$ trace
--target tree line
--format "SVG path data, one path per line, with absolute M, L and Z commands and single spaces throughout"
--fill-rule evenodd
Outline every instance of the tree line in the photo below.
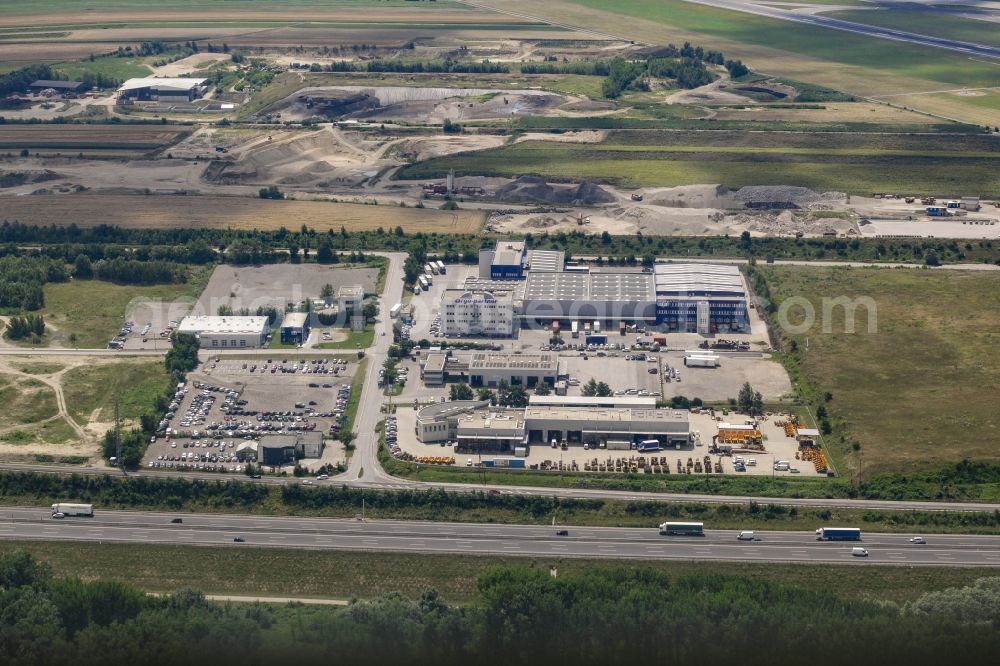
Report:
M 772 582 L 751 577 L 713 574 L 679 576 L 644 568 L 599 568 L 568 575 L 525 566 L 494 567 L 478 578 L 475 599 L 469 606 L 451 606 L 432 588 L 413 599 L 394 592 L 365 601 L 353 600 L 347 607 L 211 603 L 197 590 L 185 589 L 154 597 L 126 583 L 55 577 L 48 565 L 16 549 L 0 556 L 0 633 L 0 661 L 12 665 L 155 664 L 337 662 L 368 664 L 631 664 L 691 663 L 800 664 L 804 655 L 814 664 L 934 663 L 960 654 L 971 662 L 987 663 L 1000 647 L 1000 612 L 994 600 L 1000 591 L 1000 578 L 982 578 L 964 587 L 931 592 L 906 605 L 843 598 L 832 591 Z
M 24 66 L 4 74 L 0 74 L 0 97 L 7 96 L 11 94 L 27 92 L 33 82 L 40 79 L 49 80 L 54 80 L 56 76 L 49 65 L 42 64 Z
M 329 230 L 321 231 L 303 226 L 300 230 L 174 229 L 131 229 L 108 224 L 84 229 L 73 224 L 40 226 L 5 220 L 0 225 L 0 256 L 58 256 L 70 264 L 81 251 L 94 259 L 97 254 L 120 255 L 142 260 L 153 259 L 202 264 L 223 258 L 241 263 L 258 263 L 288 260 L 286 255 L 275 251 L 293 244 L 301 248 L 315 248 L 325 240 L 332 250 L 401 251 L 425 257 L 432 254 L 446 262 L 476 263 L 479 250 L 495 246 L 495 238 L 483 234 L 413 233 L 382 229 L 366 231 Z M 750 252 L 738 236 L 680 237 L 645 235 L 608 235 L 606 242 L 600 236 L 580 231 L 528 234 L 522 238 L 531 249 L 558 249 L 572 255 L 595 255 L 633 264 L 640 258 L 669 255 L 732 257 L 773 257 L 777 259 L 837 259 L 922 262 L 927 252 L 934 252 L 941 262 L 1000 262 L 1000 243 L 990 240 L 960 242 L 941 239 L 754 238 Z M 18 245 L 40 245 L 37 249 L 21 250 Z M 408 262 L 409 270 L 420 271 L 415 262 Z
M 32 311 L 41 309 L 45 304 L 43 286 L 50 282 L 63 282 L 69 279 L 69 272 L 63 262 L 42 257 L 18 256 L 0 256 L 0 308 L 8 308 Z
M 335 61 L 323 66 L 314 62 L 309 69 L 314 72 L 357 72 L 380 73 L 467 73 L 484 74 L 507 73 L 511 71 L 507 64 L 491 62 L 487 59 L 481 62 L 471 62 L 455 60 L 447 58 L 442 60 L 430 61 L 408 61 L 375 59 L 363 62 L 341 61 Z

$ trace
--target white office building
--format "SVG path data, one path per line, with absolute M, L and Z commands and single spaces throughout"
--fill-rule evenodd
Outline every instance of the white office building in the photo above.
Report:
M 177 329 L 179 333 L 191 334 L 198 338 L 201 347 L 215 349 L 234 349 L 257 348 L 266 345 L 269 329 L 268 318 L 264 316 L 188 316 L 183 319 Z
M 445 289 L 442 298 L 442 333 L 446 336 L 469 336 L 510 337 L 514 330 L 515 313 L 513 294 L 509 292 L 497 292 L 461 289 Z

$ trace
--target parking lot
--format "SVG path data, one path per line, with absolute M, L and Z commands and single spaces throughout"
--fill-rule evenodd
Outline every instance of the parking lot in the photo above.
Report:
M 299 463 L 309 469 L 345 462 L 344 449 L 337 439 L 345 412 L 352 379 L 357 365 L 343 358 L 331 356 L 305 359 L 271 358 L 242 359 L 227 357 L 209 360 L 191 374 L 171 405 L 172 417 L 161 423 L 160 435 L 148 448 L 143 463 L 144 467 L 236 472 L 243 472 L 247 462 L 256 462 L 256 449 L 252 446 L 262 435 L 318 431 L 327 437 L 323 456 L 318 459 L 303 459 Z
M 366 293 L 374 292 L 379 270 L 375 268 L 342 268 L 313 264 L 278 264 L 258 266 L 240 266 L 223 265 L 216 268 L 192 311 L 195 314 L 215 315 L 221 305 L 237 310 L 243 307 L 255 312 L 258 307 L 274 307 L 283 312 L 287 303 L 299 303 L 306 299 L 319 297 L 324 285 L 331 284 L 335 290 L 342 286 L 362 285 Z
M 688 459 L 692 460 L 692 473 L 696 473 L 694 463 L 698 463 L 704 473 L 704 457 L 709 456 L 713 473 L 785 476 L 800 476 L 823 477 L 811 462 L 800 459 L 798 445 L 795 439 L 787 436 L 783 428 L 776 423 L 783 417 L 775 414 L 762 417 L 758 426 L 764 437 L 764 451 L 729 455 L 710 454 L 709 450 L 721 420 L 741 424 L 747 417 L 734 413 L 713 415 L 704 411 L 690 414 L 690 425 L 694 443 L 679 450 L 667 449 L 651 453 L 640 453 L 634 450 L 585 449 L 579 445 L 569 446 L 565 449 L 537 445 L 529 447 L 525 465 L 538 468 L 598 473 L 612 471 L 630 471 L 622 467 L 637 467 L 639 473 L 643 473 L 644 461 L 658 465 L 661 471 L 645 473 L 678 474 L 678 464 L 686 471 Z M 437 443 L 423 444 L 417 440 L 415 432 L 416 410 L 408 407 L 401 407 L 396 410 L 397 442 L 398 450 L 419 459 L 443 458 L 454 459 L 453 465 L 461 467 L 479 467 L 484 459 L 493 458 L 492 454 L 473 455 L 456 454 L 453 447 Z M 774 462 L 788 461 L 788 470 L 774 470 Z M 737 471 L 737 456 L 744 461 L 741 471 Z M 509 458 L 513 454 L 505 453 L 494 456 L 500 458 Z

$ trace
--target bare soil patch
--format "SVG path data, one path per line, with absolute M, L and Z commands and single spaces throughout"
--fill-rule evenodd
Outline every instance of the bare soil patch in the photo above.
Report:
M 75 223 L 82 228 L 108 224 L 129 228 L 201 228 L 272 229 L 306 226 L 322 231 L 344 227 L 349 231 L 373 230 L 381 227 L 387 231 L 399 226 L 407 233 L 476 233 L 482 226 L 484 215 L 482 211 L 466 210 L 443 211 L 439 210 L 351 204 L 320 201 L 271 201 L 245 197 L 205 196 L 74 195 L 43 195 L 5 198 L 0 201 L 6 219 L 41 225 Z

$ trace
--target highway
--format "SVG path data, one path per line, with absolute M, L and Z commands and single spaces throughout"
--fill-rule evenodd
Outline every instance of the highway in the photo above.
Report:
M 334 519 L 111 511 L 98 510 L 93 518 L 52 519 L 47 508 L 0 507 L 0 538 L 9 539 L 141 543 L 208 546 L 255 547 L 488 555 L 605 558 L 610 559 L 669 559 L 901 565 L 914 566 L 1000 566 L 1000 536 L 925 535 L 926 545 L 909 544 L 909 534 L 865 534 L 862 542 L 817 542 L 812 532 L 758 532 L 759 541 L 737 541 L 737 531 L 708 530 L 704 537 L 659 536 L 657 528 L 610 528 L 449 523 L 409 521 L 369 521 Z M 850 550 L 860 544 L 871 553 L 867 558 L 853 557 Z M 567 529 L 567 536 L 557 536 L 556 529 Z M 233 542 L 236 536 L 245 539 L 242 543 Z M 170 522 L 180 516 L 182 524 Z

